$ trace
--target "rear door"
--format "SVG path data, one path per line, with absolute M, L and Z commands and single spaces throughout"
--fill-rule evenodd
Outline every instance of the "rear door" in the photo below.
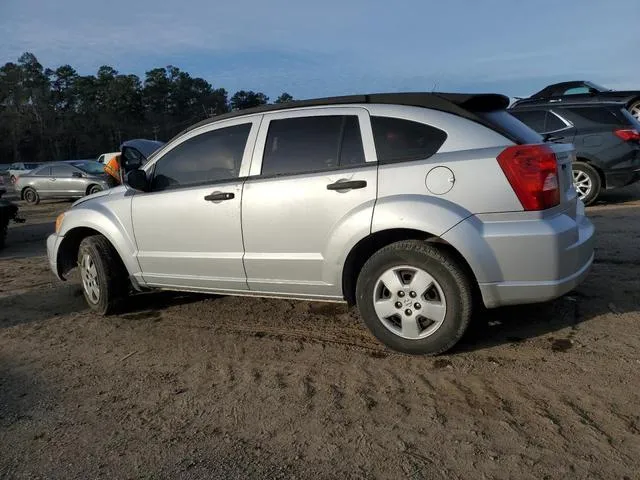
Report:
M 244 186 L 242 208 L 242 226 L 245 251 L 244 264 L 250 289 L 265 293 L 342 298 L 341 274 L 342 264 L 336 261 L 356 238 L 362 238 L 370 232 L 377 187 L 377 168 L 368 111 L 357 107 L 331 107 L 306 110 L 265 114 L 260 130 L 249 177 Z

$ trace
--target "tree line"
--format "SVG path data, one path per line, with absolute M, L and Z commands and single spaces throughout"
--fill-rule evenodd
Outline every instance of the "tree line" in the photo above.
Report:
M 264 93 L 240 90 L 230 97 L 224 88 L 215 88 L 207 81 L 172 66 L 147 71 L 143 80 L 132 74 L 123 74 L 109 66 L 101 66 L 95 75 L 80 75 L 71 65 L 63 65 L 55 69 L 43 68 L 34 54 L 26 52 L 15 62 L 9 62 L 0 67 L 0 163 L 95 158 L 99 153 L 118 150 L 123 141 L 134 138 L 146 138 L 166 141 L 190 125 L 204 118 L 268 103 L 269 99 Z M 290 94 L 284 92 L 274 103 L 280 103 L 294 100 Z

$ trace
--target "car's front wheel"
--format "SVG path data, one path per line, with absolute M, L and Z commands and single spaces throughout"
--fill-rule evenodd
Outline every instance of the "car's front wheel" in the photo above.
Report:
M 363 320 L 374 336 L 391 349 L 411 354 L 435 355 L 447 351 L 457 343 L 466 330 L 470 321 L 473 306 L 471 279 L 455 258 L 444 250 L 422 241 L 410 240 L 391 244 L 375 253 L 365 264 L 358 278 L 356 290 L 357 303 Z
M 122 299 L 126 296 L 128 285 L 126 271 L 115 249 L 103 235 L 96 235 L 84 238 L 80 245 L 78 253 L 78 261 L 84 296 L 90 308 L 100 315 L 107 315 L 114 312 L 119 306 Z
M 24 190 L 23 197 L 27 204 L 32 205 L 37 205 L 40 201 L 39 195 L 38 194 L 36 190 L 30 187 L 29 187 Z
M 581 162 L 577 162 L 572 165 L 574 187 L 579 197 L 585 205 L 591 205 L 596 201 L 601 191 L 601 181 L 599 173 L 589 164 Z
M 99 185 L 92 185 L 88 190 L 88 195 L 91 195 L 99 192 L 103 190 L 102 189 Z

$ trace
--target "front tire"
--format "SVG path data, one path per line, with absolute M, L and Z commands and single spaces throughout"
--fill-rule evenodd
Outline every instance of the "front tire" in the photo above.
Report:
M 589 164 L 582 162 L 575 162 L 572 166 L 574 187 L 579 197 L 586 206 L 593 204 L 597 199 L 601 192 L 601 179 L 599 173 Z
M 78 262 L 85 300 L 91 309 L 101 315 L 107 315 L 117 310 L 122 300 L 126 296 L 128 285 L 126 270 L 114 248 L 108 240 L 100 234 L 84 238 L 80 245 L 78 253 Z
M 473 304 L 471 280 L 454 257 L 436 246 L 422 241 L 410 240 L 394 243 L 383 248 L 371 256 L 360 272 L 356 288 L 357 304 L 364 322 L 375 337 L 391 349 L 410 354 L 435 355 L 445 352 L 454 346 L 464 334 L 470 322 Z
M 30 205 L 36 205 L 40 203 L 40 198 L 36 190 L 30 187 L 29 187 L 25 189 L 23 193 L 23 197 L 26 203 Z
M 92 185 L 88 190 L 87 194 L 90 195 L 100 192 L 103 189 L 98 185 Z

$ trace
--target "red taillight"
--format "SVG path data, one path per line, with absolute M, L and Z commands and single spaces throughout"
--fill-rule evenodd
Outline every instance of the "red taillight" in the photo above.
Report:
M 614 134 L 620 138 L 624 141 L 640 141 L 640 133 L 635 129 L 618 129 L 614 130 Z
M 530 211 L 547 209 L 560 204 L 560 194 L 556 156 L 548 145 L 519 145 L 506 148 L 497 158 L 499 164 L 525 210 Z

